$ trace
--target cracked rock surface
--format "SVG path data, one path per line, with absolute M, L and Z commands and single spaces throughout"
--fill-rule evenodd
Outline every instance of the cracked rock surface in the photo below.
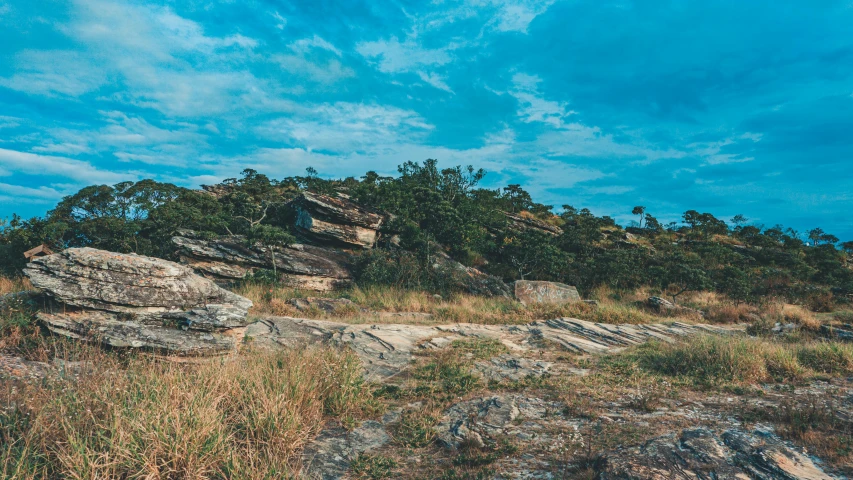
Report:
M 72 248 L 56 254 L 34 259 L 24 271 L 34 286 L 41 290 L 50 302 L 37 316 L 53 332 L 75 338 L 99 342 L 116 347 L 144 348 L 179 355 L 208 355 L 225 353 L 234 349 L 247 323 L 247 316 L 251 301 L 218 286 L 210 280 L 197 275 L 188 267 L 165 260 L 131 254 L 120 254 L 89 248 Z

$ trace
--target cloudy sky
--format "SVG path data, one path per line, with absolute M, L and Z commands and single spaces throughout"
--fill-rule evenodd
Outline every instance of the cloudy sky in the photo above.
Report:
M 285 0 L 181 1 L 83 0 L 0 0 L 0 216 L 43 214 L 61 198 L 85 185 L 151 178 L 191 187 L 235 176 L 248 166 L 276 178 L 300 174 L 310 165 L 327 177 L 358 176 L 370 169 L 390 175 L 401 161 L 437 158 L 442 165 L 471 164 L 488 170 L 487 187 L 521 182 L 544 203 L 582 207 L 628 222 L 632 205 L 642 204 L 662 219 L 672 220 L 691 207 L 727 218 L 739 213 L 768 226 L 781 222 L 802 229 L 818 226 L 847 240 L 853 236 L 853 2 L 837 1 L 492 0 L 428 1 Z

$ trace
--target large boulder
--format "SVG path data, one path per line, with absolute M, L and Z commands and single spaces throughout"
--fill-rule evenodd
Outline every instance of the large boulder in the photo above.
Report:
M 250 300 L 221 288 L 212 281 L 197 275 L 188 267 L 165 260 L 131 254 L 120 254 L 89 248 L 72 248 L 60 253 L 34 259 L 24 271 L 34 286 L 43 291 L 50 301 L 47 308 L 37 315 L 53 332 L 76 338 L 99 341 L 110 346 L 154 349 L 181 355 L 205 355 L 225 352 L 233 348 L 247 322 L 247 313 L 252 304 Z
M 177 246 L 181 263 L 191 266 L 198 273 L 222 283 L 227 283 L 242 279 L 249 273 L 259 269 L 273 270 L 269 248 L 259 245 L 247 245 L 244 237 L 235 235 L 207 238 L 187 230 L 183 230 L 171 240 Z M 297 244 L 284 247 L 273 247 L 277 272 L 282 273 L 282 280 L 291 286 L 310 290 L 327 291 L 349 285 L 352 279 L 349 267 L 350 254 L 340 250 L 310 245 Z
M 567 285 L 562 283 L 543 281 L 537 281 L 519 280 L 514 283 L 514 291 L 516 299 L 524 305 L 539 304 L 561 304 L 582 301 L 576 287 Z
M 314 243 L 347 248 L 369 249 L 373 247 L 377 240 L 379 235 L 378 231 L 386 217 L 382 214 L 369 209 L 350 200 L 345 196 L 332 197 L 308 192 L 304 192 L 290 204 L 296 212 L 296 220 L 295 225 L 300 234 Z

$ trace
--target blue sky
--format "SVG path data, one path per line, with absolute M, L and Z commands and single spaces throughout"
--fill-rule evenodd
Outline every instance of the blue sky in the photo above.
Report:
M 853 5 L 846 1 L 623 1 L 499 0 L 425 1 L 255 1 L 0 0 L 0 216 L 43 214 L 61 198 L 85 185 L 151 178 L 191 187 L 232 177 L 248 166 L 276 178 L 300 174 L 310 165 L 326 177 L 359 176 L 369 169 L 390 175 L 402 161 L 435 158 L 443 165 L 472 164 L 488 170 L 487 187 L 520 182 L 544 203 L 573 205 L 629 222 L 631 206 L 642 204 L 661 219 L 674 221 L 686 209 L 706 210 L 725 219 L 739 213 L 768 226 L 779 222 L 804 230 L 818 225 L 844 239 L 853 239 Z

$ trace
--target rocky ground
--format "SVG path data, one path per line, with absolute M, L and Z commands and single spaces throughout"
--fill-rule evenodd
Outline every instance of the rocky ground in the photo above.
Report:
M 747 340 L 746 326 L 678 322 L 661 317 L 658 323 L 636 325 L 597 323 L 571 318 L 549 318 L 516 325 L 422 324 L 424 313 L 378 312 L 384 323 L 352 324 L 330 320 L 248 314 L 252 302 L 198 275 L 185 265 L 131 255 L 119 255 L 88 249 L 71 249 L 33 261 L 26 271 L 42 295 L 25 293 L 3 298 L 5 309 L 34 308 L 42 325 L 54 333 L 112 348 L 131 348 L 186 361 L 213 355 L 215 362 L 227 362 L 266 351 L 291 351 L 320 344 L 354 352 L 360 362 L 369 393 L 363 414 L 339 417 L 316 429 L 320 432 L 304 446 L 298 468 L 305 478 L 520 479 L 598 478 L 603 479 L 839 479 L 853 475 L 853 355 L 843 347 L 806 336 L 811 350 L 795 351 L 796 325 L 772 335 L 791 335 L 791 340 Z M 90 368 L 86 363 L 47 358 L 43 361 L 0 353 L 0 375 L 11 390 L 22 382 L 39 382 L 52 377 L 75 377 Z M 694 365 L 692 370 L 674 376 L 681 358 L 670 359 L 666 369 L 651 364 L 642 352 L 665 351 L 668 345 L 687 345 L 676 353 L 688 361 L 695 339 L 715 339 L 694 345 L 707 350 L 721 365 Z M 555 296 L 567 302 L 580 301 L 573 287 L 530 283 L 516 297 L 537 303 Z M 292 307 L 301 312 L 363 309 L 347 299 L 297 298 Z M 219 242 L 216 252 L 237 252 L 238 243 Z M 243 249 L 246 265 L 262 257 Z M 353 227 L 350 237 L 358 241 L 365 233 Z M 837 336 L 841 341 L 849 330 L 842 328 Z M 762 363 L 747 363 L 751 357 L 761 357 Z M 294 250 L 293 259 L 306 252 Z

